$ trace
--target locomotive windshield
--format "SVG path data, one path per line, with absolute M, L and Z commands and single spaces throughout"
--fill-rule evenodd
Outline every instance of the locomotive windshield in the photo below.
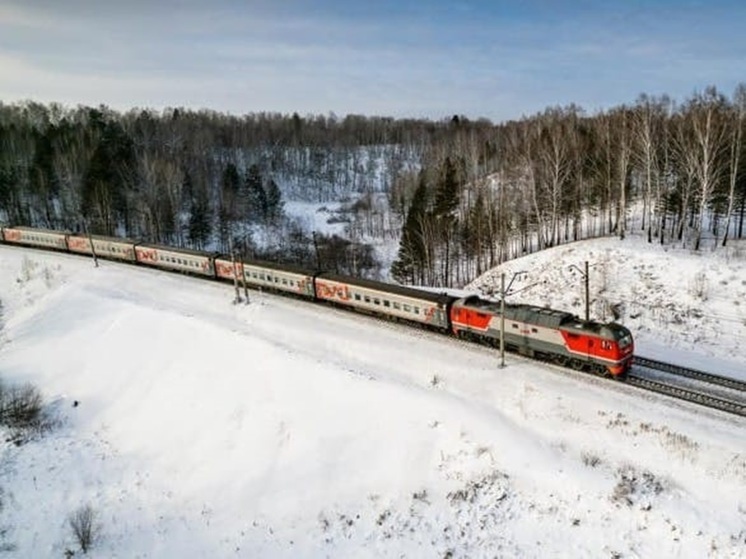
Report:
M 620 338 L 618 343 L 620 348 L 621 349 L 622 349 L 628 346 L 632 343 L 632 338 L 631 334 L 626 334 Z

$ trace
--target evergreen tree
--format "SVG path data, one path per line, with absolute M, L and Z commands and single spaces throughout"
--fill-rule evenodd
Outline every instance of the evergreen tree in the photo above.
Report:
M 263 184 L 263 180 L 258 165 L 254 164 L 248 168 L 244 184 L 247 206 L 247 216 L 250 221 L 263 221 L 267 218 L 268 210 L 268 201 Z
M 128 220 L 127 192 L 133 181 L 133 170 L 135 166 L 135 156 L 132 142 L 117 121 L 106 122 L 97 111 L 93 113 L 92 124 L 101 130 L 100 138 L 94 150 L 82 182 L 81 210 L 84 218 L 89 220 L 93 231 L 109 235 L 113 235 L 117 226 L 122 222 L 126 225 Z
M 233 222 L 237 219 L 239 210 L 237 206 L 239 201 L 240 181 L 240 177 L 236 166 L 232 162 L 227 165 L 222 174 L 221 181 L 221 197 L 217 212 L 218 221 L 217 226 L 221 251 L 227 250 L 229 246 L 229 237 Z
M 459 183 L 457 170 L 456 166 L 448 155 L 442 165 L 440 178 L 436 188 L 433 212 L 435 216 L 439 218 L 448 217 L 454 217 L 459 205 Z
M 282 199 L 282 194 L 278 186 L 274 180 L 270 178 L 266 187 L 266 203 L 267 213 L 266 217 L 270 223 L 275 223 L 282 215 L 284 206 L 284 202 Z
M 401 283 L 413 283 L 417 281 L 422 282 L 424 275 L 423 271 L 426 259 L 426 251 L 424 226 L 427 219 L 427 186 L 424 172 L 421 171 L 417 188 L 414 194 L 403 228 L 397 259 L 393 264 L 391 270 L 392 277 Z
M 208 198 L 206 193 L 203 189 L 199 189 L 192 198 L 189 222 L 189 239 L 191 243 L 199 249 L 203 249 L 210 236 L 212 227 L 211 228 L 210 210 Z
M 44 131 L 35 134 L 35 150 L 34 157 L 29 174 L 31 192 L 38 201 L 37 205 L 44 208 L 44 222 L 47 227 L 54 227 L 56 223 L 53 207 L 53 203 L 59 192 L 59 181 L 53 165 L 54 153 L 52 139 L 54 128 L 50 127 Z
M 457 225 L 457 218 L 456 214 L 459 206 L 459 193 L 460 187 L 457 169 L 451 158 L 447 156 L 442 166 L 440 176 L 436 187 L 434 207 L 432 213 L 432 219 L 435 225 L 437 238 L 442 248 L 442 256 L 440 260 L 442 267 L 442 276 L 439 281 L 445 284 L 449 284 L 451 280 L 452 241 Z
M 225 168 L 222 175 L 221 182 L 223 198 L 228 200 L 230 203 L 225 205 L 231 206 L 235 201 L 239 193 L 240 181 L 240 177 L 236 165 L 231 162 Z

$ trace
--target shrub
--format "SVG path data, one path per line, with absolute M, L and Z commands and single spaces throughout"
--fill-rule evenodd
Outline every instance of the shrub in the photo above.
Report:
M 0 382 L 0 425 L 4 425 L 11 428 L 26 428 L 36 426 L 42 421 L 43 401 L 40 393 L 37 388 L 31 385 L 13 386 L 9 387 Z
M 73 535 L 81 550 L 85 554 L 97 541 L 100 535 L 100 525 L 97 520 L 96 512 L 89 503 L 80 507 L 69 516 L 69 522 Z

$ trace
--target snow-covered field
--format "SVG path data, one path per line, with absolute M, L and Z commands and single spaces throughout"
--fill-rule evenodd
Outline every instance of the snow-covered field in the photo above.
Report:
M 569 557 L 745 557 L 746 540 L 746 420 L 643 394 L 627 386 L 535 364 L 508 354 L 506 369 L 499 369 L 497 352 L 418 330 L 254 291 L 249 305 L 232 305 L 232 287 L 105 262 L 97 270 L 87 259 L 0 247 L 0 376 L 6 384 L 31 382 L 41 390 L 57 428 L 20 446 L 4 441 L 0 455 L 0 547 L 8 557 L 60 558 L 69 549 L 80 555 L 68 521 L 70 513 L 89 503 L 95 513 L 100 536 L 87 556 L 104 558 L 329 557 Z M 640 353 L 681 359 L 744 375 L 742 344 L 746 337 L 746 257 L 735 248 L 713 258 L 612 239 L 561 247 L 511 263 L 504 270 L 531 272 L 518 288 L 545 281 L 513 297 L 582 313 L 582 282 L 568 268 L 591 259 L 592 316 L 599 317 L 606 306 L 624 301 L 623 320 L 636 334 Z M 474 286 L 499 285 L 499 274 L 476 281 Z

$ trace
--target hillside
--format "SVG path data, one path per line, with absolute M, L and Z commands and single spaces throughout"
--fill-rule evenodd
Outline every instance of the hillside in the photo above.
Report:
M 746 337 L 746 241 L 732 241 L 728 247 L 695 251 L 645 242 L 639 236 L 623 240 L 608 238 L 565 245 L 508 262 L 482 276 L 468 286 L 471 290 L 494 295 L 500 293 L 500 276 L 504 271 L 507 282 L 518 272 L 528 272 L 516 278 L 512 291 L 524 290 L 509 300 L 559 308 L 584 316 L 585 299 L 583 274 L 585 261 L 589 261 L 590 318 L 605 321 L 614 320 L 613 308 L 618 312 L 620 321 L 634 332 L 639 353 L 668 359 L 720 373 L 746 378 L 746 362 L 742 345 Z
M 0 543 L 7 557 L 60 557 L 76 547 L 67 516 L 87 503 L 96 511 L 100 535 L 89 557 L 520 557 L 738 557 L 746 545 L 744 420 L 641 394 L 627 386 L 532 363 L 510 355 L 502 371 L 493 350 L 336 310 L 253 291 L 250 305 L 233 306 L 230 286 L 105 262 L 97 269 L 86 259 L 0 247 L 0 298 L 4 306 L 0 339 L 0 374 L 5 383 L 31 382 L 41 389 L 57 428 L 20 446 L 5 441 L 0 452 Z M 737 341 L 744 339 L 746 263 L 737 246 L 713 259 L 615 240 L 601 240 L 561 247 L 513 262 L 504 271 L 530 271 L 518 288 L 541 282 L 513 297 L 582 313 L 581 281 L 570 276 L 569 266 L 591 260 L 592 315 L 600 317 L 605 303 L 625 302 L 623 321 L 635 331 L 639 350 L 720 367 L 719 356 L 735 374 L 744 374 Z M 472 288 L 500 284 L 494 273 L 479 279 Z

